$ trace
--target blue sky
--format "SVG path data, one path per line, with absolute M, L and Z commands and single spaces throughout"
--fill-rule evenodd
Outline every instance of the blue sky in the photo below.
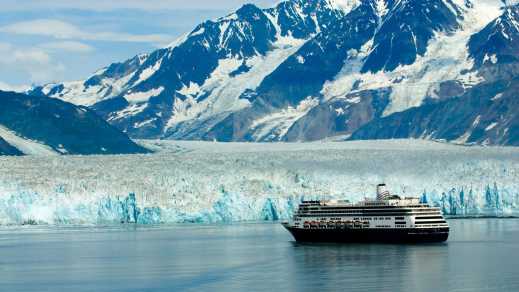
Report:
M 230 13 L 245 3 L 254 3 L 261 7 L 270 7 L 280 0 L 101 0 L 2 0 L 2 8 L 0 12 L 0 89 L 19 89 L 31 84 L 39 84 L 58 81 L 66 81 L 84 79 L 97 70 L 111 63 L 121 61 L 140 53 L 152 51 L 157 48 L 167 45 L 183 34 L 192 30 L 195 25 L 207 19 L 213 19 Z

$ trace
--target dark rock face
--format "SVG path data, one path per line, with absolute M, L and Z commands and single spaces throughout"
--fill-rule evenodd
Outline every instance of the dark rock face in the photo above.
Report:
M 297 121 L 288 131 L 284 138 L 285 141 L 312 141 L 319 140 L 338 135 L 349 136 L 361 126 L 374 119 L 382 116 L 383 111 L 389 102 L 390 89 L 363 91 L 349 95 L 343 98 L 337 98 L 321 104 L 313 109 L 306 115 Z
M 86 107 L 79 107 L 59 100 L 46 97 L 34 96 L 0 91 L 0 124 L 22 137 L 48 145 L 53 149 L 64 154 L 113 154 L 146 153 L 147 150 L 137 145 L 125 135 L 102 119 Z

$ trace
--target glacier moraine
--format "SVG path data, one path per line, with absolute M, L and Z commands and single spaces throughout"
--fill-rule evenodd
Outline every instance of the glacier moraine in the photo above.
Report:
M 519 147 L 468 147 L 416 140 L 259 144 L 162 141 L 139 141 L 144 145 L 157 151 L 153 154 L 109 156 L 34 156 L 0 158 L 0 225 L 36 224 L 108 224 L 124 222 L 135 222 L 145 224 L 191 222 L 222 222 L 275 220 L 288 218 L 301 199 L 338 198 L 356 201 L 373 196 L 376 183 L 386 182 L 394 193 L 406 196 L 418 196 L 432 204 L 441 207 L 446 214 L 460 216 L 519 216 Z

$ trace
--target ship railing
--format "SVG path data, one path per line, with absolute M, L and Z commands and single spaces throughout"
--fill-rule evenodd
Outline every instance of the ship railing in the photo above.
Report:
M 370 222 L 366 221 L 362 221 L 358 220 L 355 221 L 350 220 L 346 221 L 317 221 L 305 222 L 303 225 L 305 229 L 360 229 L 369 227 Z
M 351 220 L 346 221 L 306 221 L 302 224 L 304 229 L 360 229 L 369 227 L 369 221 Z

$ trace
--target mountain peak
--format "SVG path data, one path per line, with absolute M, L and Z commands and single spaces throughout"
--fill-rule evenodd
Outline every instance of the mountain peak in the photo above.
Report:
M 423 56 L 427 49 L 428 43 L 434 36 L 438 32 L 451 32 L 459 28 L 459 20 L 462 10 L 453 1 L 435 0 L 401 0 L 391 2 L 389 6 L 377 1 L 380 10 L 384 18 L 378 31 L 374 38 L 373 50 L 367 59 L 361 71 L 366 72 L 392 71 L 401 65 L 409 65 L 415 62 L 418 56 Z
M 238 17 L 244 17 L 244 18 L 258 13 L 262 13 L 262 10 L 254 4 L 248 3 L 249 4 L 245 4 L 235 12 Z
M 470 55 L 475 61 L 475 67 L 478 68 L 486 64 L 491 65 L 501 63 L 510 63 L 519 60 L 519 4 L 503 7 L 501 16 L 490 23 L 482 30 L 476 34 L 472 36 L 469 42 L 469 49 Z

